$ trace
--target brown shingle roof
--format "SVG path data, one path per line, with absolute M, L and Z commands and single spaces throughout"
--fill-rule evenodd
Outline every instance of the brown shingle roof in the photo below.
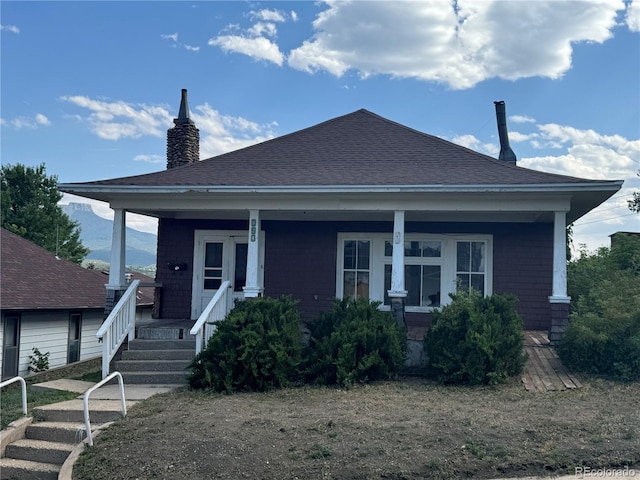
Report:
M 361 109 L 357 111 L 281 137 L 189 165 L 149 174 L 87 183 L 81 185 L 140 186 L 271 186 L 424 185 L 496 185 L 584 183 L 584 179 L 536 171 L 512 165 L 433 136 L 420 132 Z
M 64 259 L 57 259 L 55 255 L 19 236 L 0 228 L 0 251 L 1 255 L 0 276 L 0 302 L 2 309 L 29 310 L 97 308 L 104 308 L 106 293 L 104 276 L 98 272 L 85 269 Z

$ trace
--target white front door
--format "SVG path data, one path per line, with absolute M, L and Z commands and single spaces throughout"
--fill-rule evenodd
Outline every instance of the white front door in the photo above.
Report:
M 247 242 L 248 232 L 224 232 L 196 231 L 194 249 L 194 267 L 192 305 L 191 313 L 192 319 L 196 320 L 216 293 L 224 281 L 230 281 L 227 310 L 232 309 L 235 299 L 242 299 L 246 276 L 247 252 Z

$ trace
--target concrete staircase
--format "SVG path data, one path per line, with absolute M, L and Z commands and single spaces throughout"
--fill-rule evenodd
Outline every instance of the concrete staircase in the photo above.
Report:
M 125 384 L 186 385 L 187 367 L 195 355 L 195 338 L 179 339 L 155 338 L 137 338 L 129 343 L 128 350 L 122 351 L 122 359 L 115 362 L 115 369 L 121 373 Z
M 34 408 L 32 414 L 37 420 L 26 427 L 25 438 L 15 441 L 7 446 L 4 457 L 0 459 L 0 479 L 5 480 L 13 479 L 20 480 L 56 480 L 63 464 L 76 445 L 86 437 L 82 398 Z M 120 400 L 90 400 L 90 415 L 92 431 L 101 424 L 122 418 L 121 404 Z M 128 407 L 134 404 L 127 401 Z

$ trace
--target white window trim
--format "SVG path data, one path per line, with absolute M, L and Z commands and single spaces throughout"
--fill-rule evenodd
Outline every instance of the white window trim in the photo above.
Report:
M 485 295 L 491 295 L 493 290 L 493 236 L 489 234 L 435 234 L 405 233 L 405 242 L 416 241 L 442 241 L 442 251 L 440 259 L 432 257 L 424 264 L 441 265 L 441 306 L 449 304 L 451 300 L 449 294 L 456 292 L 456 241 L 481 241 L 486 243 L 485 288 Z M 393 241 L 392 233 L 357 233 L 339 232 L 337 236 L 336 283 L 336 298 L 343 298 L 344 272 L 344 240 L 369 240 L 371 245 L 370 258 L 370 300 L 384 302 L 384 265 L 391 262 L 391 257 L 385 257 L 384 253 L 385 241 Z M 428 313 L 440 307 L 407 306 L 405 310 L 411 312 Z M 391 306 L 382 304 L 380 310 L 389 310 Z

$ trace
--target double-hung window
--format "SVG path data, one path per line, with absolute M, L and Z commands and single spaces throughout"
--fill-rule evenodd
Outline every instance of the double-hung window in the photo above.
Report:
M 473 288 L 485 295 L 492 294 L 492 236 L 484 234 L 429 234 L 405 233 L 404 256 L 404 287 L 407 292 L 405 303 L 406 311 L 426 312 L 450 302 L 449 294 L 457 290 Z M 382 302 L 381 308 L 389 308 L 391 302 L 388 295 L 391 285 L 393 247 L 391 235 L 384 233 L 339 233 L 338 238 L 338 248 L 336 294 L 338 298 L 366 298 Z
M 405 305 L 409 307 L 440 307 L 442 287 L 442 267 L 443 263 L 442 250 L 442 240 L 416 240 L 414 241 L 405 241 L 404 250 L 404 278 L 407 294 Z M 389 306 L 390 302 L 388 292 L 391 288 L 391 274 L 392 266 L 391 261 L 393 248 L 391 241 L 385 239 L 384 260 L 384 275 L 385 279 L 384 296 L 384 304 Z

